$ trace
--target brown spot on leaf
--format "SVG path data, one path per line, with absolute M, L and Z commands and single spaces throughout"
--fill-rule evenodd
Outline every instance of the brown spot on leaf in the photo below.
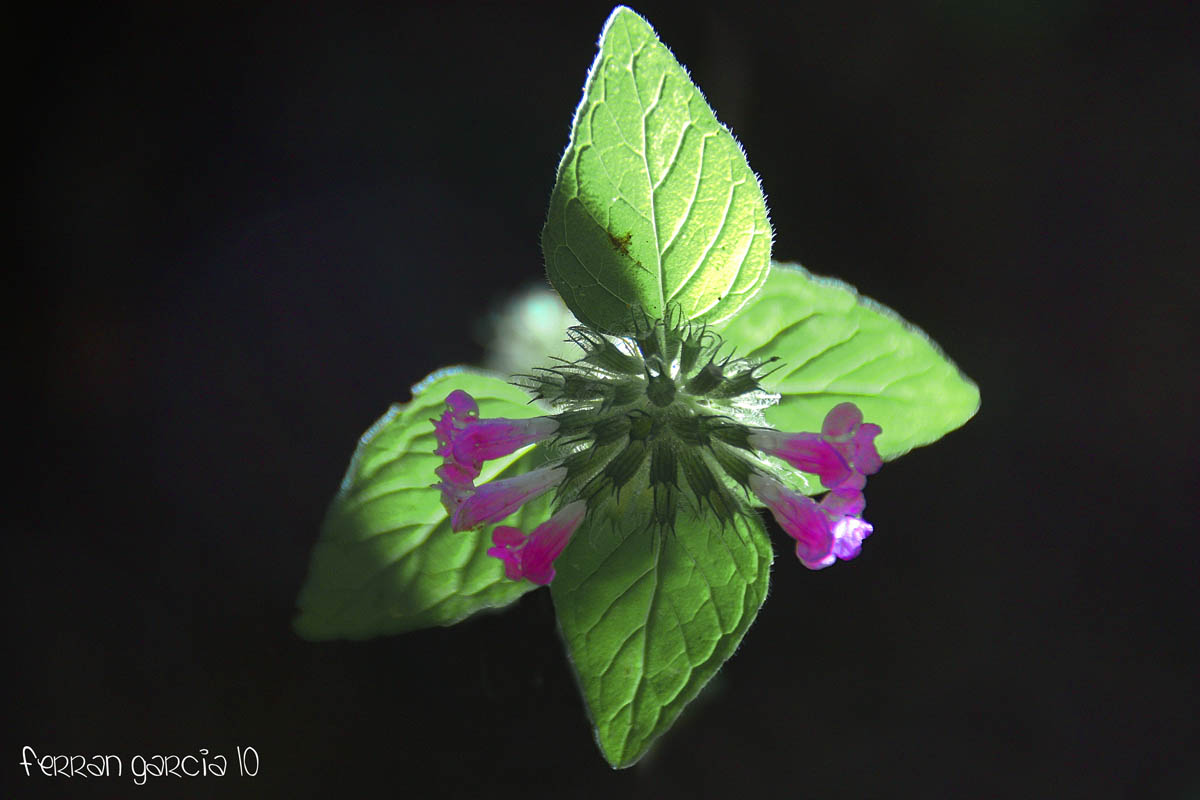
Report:
M 612 246 L 616 251 L 625 256 L 629 256 L 629 247 L 632 241 L 632 232 L 627 232 L 619 236 L 614 235 L 612 232 L 608 232 L 608 237 Z

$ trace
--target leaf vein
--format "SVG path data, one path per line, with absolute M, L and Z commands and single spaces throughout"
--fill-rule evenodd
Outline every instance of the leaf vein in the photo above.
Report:
M 824 357 L 832 351 L 851 342 L 859 334 L 859 329 L 856 324 L 854 330 L 845 338 L 825 347 L 812 355 L 799 364 L 785 372 L 778 380 L 780 382 L 791 377 L 801 370 L 816 361 Z
M 744 181 L 734 182 L 730 184 L 727 198 L 720 223 L 717 227 L 708 245 L 689 273 L 672 293 L 668 299 L 672 299 L 688 286 L 701 267 L 706 264 L 716 243 L 720 238 L 728 222 L 729 213 L 732 208 L 736 187 L 742 184 Z M 702 152 L 701 161 L 703 165 L 704 156 Z
M 633 80 L 634 90 L 641 113 L 641 122 L 642 144 L 641 156 L 647 188 L 653 183 L 647 153 L 647 118 L 648 114 L 637 78 L 637 68 L 634 62 L 641 48 L 634 49 L 628 29 L 624 32 L 633 52 L 630 61 L 630 70 Z M 650 222 L 654 240 L 659 301 L 658 312 L 665 308 L 666 301 L 663 291 L 665 277 L 662 255 L 661 237 L 659 232 L 657 218 L 657 205 L 653 192 L 649 192 Z
M 702 135 L 700 146 L 701 150 L 701 159 L 696 172 L 696 179 L 694 183 L 692 194 L 684 214 L 663 249 L 664 256 L 672 247 L 691 218 L 696 206 L 696 201 L 701 183 L 701 178 L 703 174 L 703 152 L 707 145 L 707 141 L 715 136 L 715 134 L 707 133 Z M 684 134 L 681 134 L 680 145 L 686 130 L 693 124 L 689 122 L 684 128 Z M 674 156 L 678 157 L 678 148 Z
M 725 291 L 720 294 L 701 310 L 697 311 L 698 315 L 706 313 L 717 305 L 718 302 L 735 294 L 732 290 L 741 274 L 743 268 L 753 248 L 754 241 L 754 237 L 758 235 L 757 232 L 752 232 L 735 270 Z M 744 181 L 737 185 L 744 185 Z
M 815 318 L 819 312 L 812 311 L 803 317 L 790 323 L 772 335 L 772 337 L 762 344 L 754 348 L 746 354 L 746 357 L 758 357 L 759 353 L 776 343 L 776 341 L 787 335 L 804 324 Z

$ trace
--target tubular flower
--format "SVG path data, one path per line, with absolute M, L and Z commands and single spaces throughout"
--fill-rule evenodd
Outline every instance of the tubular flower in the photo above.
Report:
M 748 443 L 757 450 L 785 461 L 795 469 L 818 475 L 826 488 L 832 488 L 847 482 L 854 472 L 836 448 L 819 434 L 811 433 L 787 433 L 771 430 L 762 430 L 749 434 Z
M 512 453 L 521 448 L 552 436 L 558 425 L 552 418 L 542 417 L 527 419 L 479 419 L 477 402 L 466 392 L 457 389 L 446 398 L 446 409 L 440 419 L 432 420 L 439 445 L 433 453 L 443 457 L 443 464 L 434 472 L 442 481 L 435 486 L 441 491 L 443 505 L 452 516 L 462 503 L 475 492 L 474 480 L 478 478 L 483 463 Z
M 478 468 L 472 469 L 470 465 L 461 463 L 454 457 L 453 440 L 474 421 L 478 419 L 478 405 L 469 393 L 455 389 L 445 400 L 445 410 L 440 418 L 432 420 L 438 445 L 433 454 L 443 456 L 443 464 L 434 471 L 441 481 L 434 486 L 440 490 L 442 503 L 448 513 L 453 514 L 461 503 L 474 492 L 474 480 L 479 474 Z
M 556 431 L 558 423 L 548 416 L 528 419 L 513 419 L 497 418 L 477 421 L 467 426 L 451 442 L 454 462 L 469 465 L 477 473 L 483 462 L 508 455 L 523 447 L 548 438 Z
M 488 554 L 504 563 L 506 576 L 545 584 L 554 578 L 553 564 L 577 532 L 607 525 L 629 531 L 641 528 L 648 535 L 670 535 L 681 507 L 697 518 L 710 514 L 722 528 L 739 515 L 752 515 L 751 494 L 767 506 L 793 539 L 801 562 L 815 570 L 857 555 L 872 526 L 862 520 L 864 478 L 881 468 L 874 442 L 880 426 L 864 423 L 857 407 L 846 402 L 830 410 L 819 433 L 781 433 L 767 427 L 762 411 L 780 399 L 760 385 L 773 359 L 736 358 L 707 326 L 684 322 L 674 310 L 655 321 L 636 311 L 623 337 L 580 326 L 568 332 L 583 357 L 517 377 L 516 382 L 554 410 L 550 416 L 524 420 L 479 420 L 476 402 L 462 391 L 450 394 L 442 417 L 434 422 L 442 464 L 436 471 L 453 530 L 462 531 L 501 521 L 527 501 L 551 492 L 552 515 L 528 534 L 509 526 L 496 527 Z M 536 442 L 540 467 L 527 473 L 475 486 L 483 462 Z M 776 458 L 798 470 L 817 474 L 828 493 L 818 502 L 785 487 L 786 473 Z
M 750 476 L 750 486 L 755 495 L 767 506 L 786 533 L 796 540 L 796 554 L 803 564 L 810 569 L 820 569 L 831 565 L 839 558 L 847 560 L 857 556 L 861 549 L 861 543 L 872 530 L 872 526 L 856 516 L 865 508 L 865 499 L 860 491 L 853 489 L 837 489 L 829 492 L 820 503 L 788 489 L 774 479 L 757 473 Z
M 561 553 L 585 517 L 587 506 L 584 502 L 576 501 L 567 505 L 528 535 L 516 528 L 507 526 L 498 526 L 493 533 L 494 546 L 488 550 L 488 554 L 504 562 L 506 577 L 512 580 L 527 579 L 536 584 L 543 585 L 549 584 L 555 576 L 554 561 Z
M 457 531 L 471 530 L 483 524 L 500 521 L 514 512 L 527 502 L 543 494 L 560 483 L 566 475 L 564 467 L 543 467 L 514 477 L 492 481 L 478 488 L 460 504 L 452 516 L 452 530 Z
M 848 402 L 837 405 L 828 413 L 823 422 L 821 436 L 834 447 L 845 460 L 849 467 L 858 475 L 870 475 L 879 471 L 882 465 L 882 461 L 874 444 L 874 439 L 883 431 L 879 425 L 871 423 L 863 423 L 862 411 L 854 404 Z
M 879 425 L 862 423 L 862 412 L 852 403 L 842 403 L 832 409 L 824 419 L 821 433 L 786 433 L 767 429 L 756 431 L 747 438 L 751 446 L 767 454 L 781 459 L 800 471 L 817 474 L 826 488 L 835 488 L 846 484 L 864 486 L 863 476 L 876 473 L 883 465 L 873 441 L 882 431 Z

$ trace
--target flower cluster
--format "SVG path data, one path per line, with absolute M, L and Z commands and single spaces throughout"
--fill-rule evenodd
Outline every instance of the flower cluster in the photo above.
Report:
M 777 481 L 759 474 L 750 476 L 751 488 L 759 499 L 768 507 L 784 529 L 797 540 L 796 554 L 804 565 L 815 570 L 830 565 L 838 558 L 849 559 L 858 555 L 862 542 L 873 528 L 859 517 L 865 507 L 864 489 L 867 475 L 879 471 L 882 463 L 873 441 L 881 432 L 880 426 L 863 422 L 862 412 L 853 403 L 842 403 L 831 410 L 825 418 L 820 434 L 806 433 L 787 434 L 772 430 L 755 431 L 748 438 L 749 444 L 767 454 L 782 459 L 795 468 L 818 475 L 823 486 L 830 490 L 820 502 L 787 490 Z
M 767 426 L 761 412 L 779 399 L 760 386 L 771 359 L 733 358 L 717 335 L 706 328 L 668 318 L 664 321 L 635 316 L 630 336 L 615 336 L 584 327 L 571 328 L 570 336 L 584 357 L 517 378 L 522 386 L 554 408 L 554 415 L 524 419 L 480 419 L 475 399 L 461 390 L 449 394 L 442 417 L 433 421 L 443 463 L 436 471 L 442 498 L 456 532 L 502 521 L 528 501 L 553 491 L 554 514 L 528 534 L 503 524 L 494 530 L 489 555 L 503 561 L 507 578 L 545 584 L 555 577 L 554 562 L 583 523 L 622 520 L 622 526 L 642 524 L 657 531 L 672 531 L 681 508 L 696 516 L 711 514 L 723 526 L 736 515 L 753 513 L 751 497 L 767 507 L 795 543 L 798 559 L 814 570 L 857 555 L 872 526 L 863 520 L 865 477 L 878 471 L 882 464 L 874 443 L 882 428 L 863 421 L 862 412 L 851 402 L 830 409 L 819 433 L 783 433 Z M 544 449 L 544 464 L 525 473 L 476 485 L 483 462 L 510 454 L 533 443 Z M 827 494 L 819 502 L 790 487 L 802 479 L 778 463 L 818 477 Z

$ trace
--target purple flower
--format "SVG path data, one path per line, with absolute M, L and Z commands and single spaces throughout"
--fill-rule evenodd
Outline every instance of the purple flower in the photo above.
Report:
M 585 517 L 587 506 L 583 501 L 576 501 L 566 506 L 527 535 L 518 529 L 510 526 L 498 526 L 493 533 L 494 546 L 488 550 L 488 554 L 504 562 L 506 577 L 511 580 L 527 579 L 536 584 L 543 585 L 549 584 L 555 576 L 553 562 L 561 553 Z
M 487 523 L 498 522 L 511 514 L 523 505 L 561 483 L 567 474 L 566 468 L 559 466 L 547 466 L 510 478 L 494 480 L 475 489 L 472 494 L 461 501 L 452 515 L 452 530 L 457 531 L 469 530 Z
M 443 458 L 443 464 L 434 471 L 442 481 L 434 486 L 441 491 L 442 503 L 450 514 L 455 514 L 459 507 L 475 490 L 474 482 L 479 476 L 482 464 L 486 461 L 508 455 L 523 447 L 551 436 L 558 429 L 557 421 L 547 417 L 516 420 L 500 418 L 479 420 L 477 402 L 466 391 L 456 390 L 446 397 L 446 409 L 439 419 L 431 420 L 439 446 L 433 452 Z
M 872 526 L 856 516 L 865 508 L 865 499 L 860 490 L 853 488 L 840 488 L 830 491 L 820 503 L 788 489 L 777 481 L 760 473 L 752 473 L 749 478 L 750 489 L 771 510 L 774 517 L 788 535 L 796 540 L 796 554 L 803 564 L 810 569 L 821 569 L 834 563 L 839 558 L 847 560 L 859 554 L 862 541 L 872 532 Z
M 831 491 L 822 499 L 818 505 L 832 526 L 833 542 L 832 552 L 838 559 L 847 560 L 854 558 L 860 553 L 862 542 L 872 531 L 873 527 L 859 517 L 865 507 L 865 497 L 859 489 L 843 487 Z
M 866 484 L 863 476 L 877 472 L 882 464 L 873 440 L 882 430 L 877 424 L 862 424 L 862 412 L 852 403 L 842 403 L 832 409 L 825 418 L 821 433 L 786 433 L 767 429 L 755 430 L 747 439 L 751 447 L 784 460 L 796 469 L 818 475 L 826 488 L 849 486 L 860 489 Z
M 863 416 L 861 411 L 855 404 L 847 402 L 834 407 L 827 415 L 823 422 L 821 436 L 835 448 L 854 472 L 863 475 L 870 475 L 879 471 L 883 464 L 873 441 L 883 430 L 879 425 L 871 423 L 863 423 Z
M 554 434 L 558 427 L 558 422 L 548 416 L 525 419 L 512 419 L 498 418 L 474 421 L 455 433 L 449 441 L 455 463 L 467 465 L 477 472 L 484 462 L 508 455 L 523 447 L 545 439 Z
M 834 538 L 833 555 L 842 560 L 849 560 L 858 556 L 861 551 L 862 542 L 873 530 L 873 526 L 860 518 L 852 516 L 847 516 L 839 519 L 834 524 Z
M 474 492 L 474 479 L 479 475 L 479 469 L 456 461 L 453 451 L 453 440 L 472 422 L 478 419 L 478 405 L 466 391 L 456 390 L 448 395 L 445 402 L 445 410 L 440 418 L 431 420 L 438 443 L 434 453 L 443 457 L 443 464 L 434 472 L 442 481 L 433 487 L 440 490 L 442 503 L 448 513 L 453 514 L 461 503 Z
M 829 488 L 837 486 L 848 480 L 854 473 L 840 453 L 818 433 L 787 433 L 771 430 L 756 430 L 747 439 L 750 446 L 772 456 L 780 458 L 798 470 L 818 475 L 823 485 Z

